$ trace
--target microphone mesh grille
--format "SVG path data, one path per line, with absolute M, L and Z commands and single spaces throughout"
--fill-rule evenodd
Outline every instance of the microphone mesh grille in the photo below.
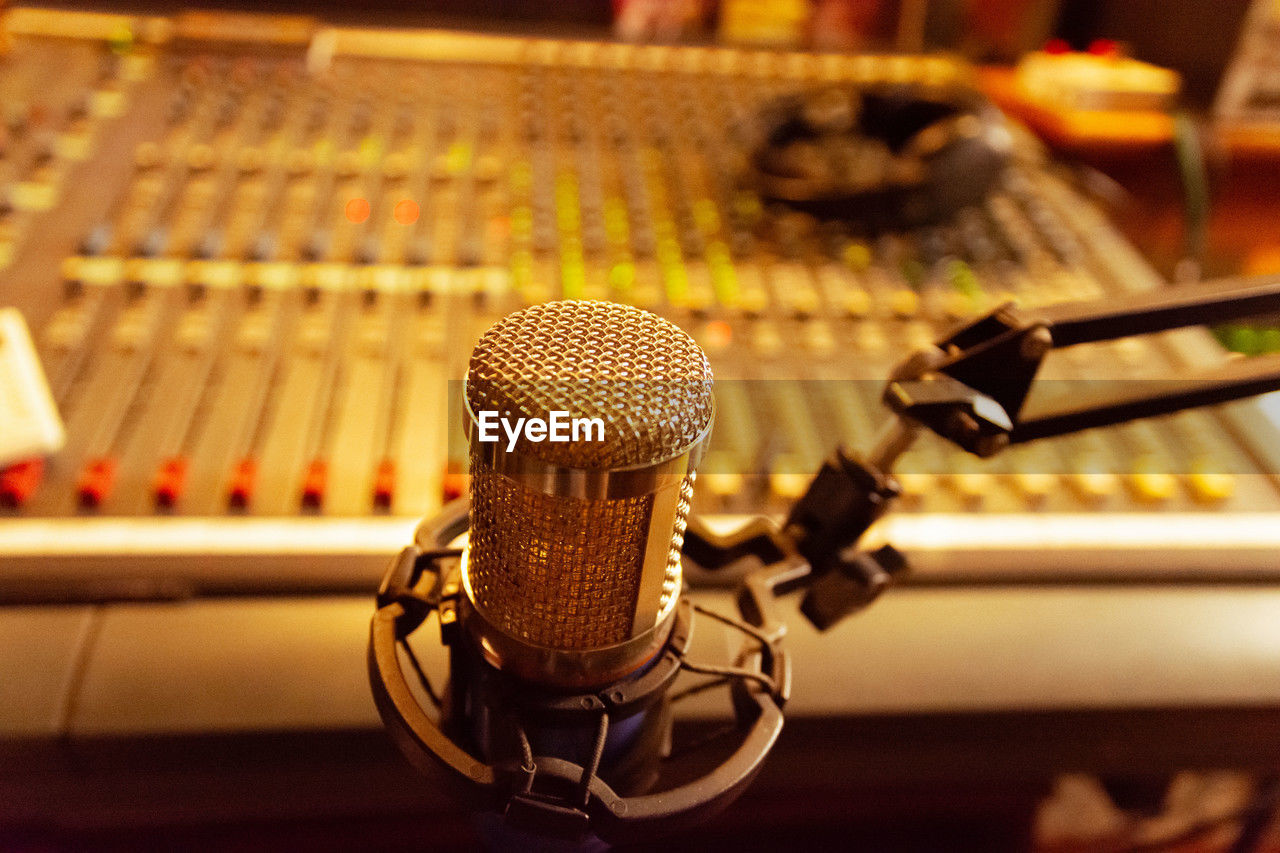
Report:
M 610 500 L 589 500 L 544 494 L 527 488 L 472 459 L 472 512 L 469 548 L 471 594 L 477 607 L 512 635 L 537 646 L 582 650 L 620 643 L 631 636 L 653 503 L 653 495 Z
M 531 306 L 506 317 L 487 331 L 473 351 L 467 378 L 467 400 L 473 412 L 496 411 L 503 417 L 549 418 L 550 411 L 562 411 L 575 418 L 600 418 L 604 424 L 604 441 L 529 442 L 522 436 L 516 446 L 516 453 L 571 468 L 613 469 L 665 460 L 687 450 L 709 425 L 712 415 L 712 375 L 705 354 L 687 333 L 668 321 L 634 307 L 595 301 L 560 301 Z
M 693 488 L 693 472 L 655 491 L 632 497 L 588 499 L 544 492 L 494 470 L 473 436 L 471 460 L 471 511 L 467 577 L 470 595 L 478 611 L 510 635 L 538 647 L 575 650 L 599 649 L 629 640 L 672 608 L 681 589 L 681 551 Z M 564 301 L 534 305 L 506 317 L 485 333 L 473 352 L 467 378 L 467 402 L 474 417 L 492 410 L 504 418 L 544 418 L 557 410 L 572 418 L 600 418 L 604 424 L 603 441 L 531 442 L 521 435 L 513 453 L 564 468 L 615 470 L 669 460 L 689 451 L 704 434 L 713 416 L 711 371 L 701 348 L 676 325 L 636 308 L 602 302 Z

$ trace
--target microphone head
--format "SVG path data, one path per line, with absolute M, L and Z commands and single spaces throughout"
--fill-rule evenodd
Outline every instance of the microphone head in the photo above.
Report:
M 471 469 L 471 530 L 463 565 L 463 584 L 479 645 L 493 665 L 537 681 L 574 686 L 610 681 L 643 665 L 662 644 L 681 589 L 681 551 L 697 463 L 713 421 L 712 376 L 705 354 L 685 332 L 662 318 L 633 307 L 594 301 L 564 301 L 534 305 L 508 316 L 487 331 L 473 351 L 465 384 Z

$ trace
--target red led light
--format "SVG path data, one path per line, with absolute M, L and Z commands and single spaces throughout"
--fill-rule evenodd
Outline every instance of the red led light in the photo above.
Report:
M 154 481 L 154 497 L 157 504 L 162 507 L 172 507 L 179 501 L 184 490 L 188 466 L 187 460 L 182 457 L 173 457 L 163 462 L 157 471 Z
M 1113 57 L 1118 56 L 1120 52 L 1118 43 L 1110 39 L 1099 38 L 1091 42 L 1088 49 L 1088 53 L 1096 56 L 1105 57 Z
M 371 206 L 368 200 L 364 198 L 352 198 L 346 202 L 344 213 L 348 221 L 357 224 L 365 222 L 369 218 L 371 211 Z
M 100 458 L 92 461 L 83 468 L 78 485 L 78 495 L 81 505 L 88 507 L 97 507 L 109 497 L 113 488 L 117 465 L 115 459 L 105 458 Z
M 420 206 L 415 201 L 408 199 L 403 199 L 396 203 L 393 213 L 396 222 L 403 225 L 410 225 L 417 222 L 420 215 Z
M 0 502 L 6 505 L 15 507 L 23 503 L 35 490 L 43 476 L 44 462 L 41 458 L 17 463 L 0 472 Z
M 327 476 L 327 465 L 324 460 L 316 459 L 309 464 L 304 480 L 302 495 L 302 506 L 313 509 L 317 509 L 323 505 L 326 488 Z
M 711 321 L 706 326 L 706 342 L 709 349 L 720 351 L 731 345 L 733 336 L 732 327 L 729 323 L 722 321 Z
M 254 460 L 247 458 L 239 462 L 234 470 L 228 490 L 228 501 L 231 506 L 238 509 L 243 509 L 251 503 L 256 481 L 257 466 Z
M 382 509 L 389 508 L 394 498 L 396 475 L 396 466 L 394 460 L 388 458 L 381 461 L 377 468 L 374 479 L 373 499 L 375 507 Z

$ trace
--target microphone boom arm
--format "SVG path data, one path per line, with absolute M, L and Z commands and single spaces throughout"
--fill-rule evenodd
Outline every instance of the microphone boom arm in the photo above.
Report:
M 885 513 L 901 492 L 891 473 L 896 462 L 926 428 L 978 457 L 991 457 L 1008 446 L 1244 398 L 1280 389 L 1280 355 L 1240 359 L 1191 378 L 1141 382 L 1141 389 L 1099 394 L 1054 411 L 1024 416 L 1023 409 L 1045 356 L 1055 349 L 1280 311 L 1280 276 L 1263 279 L 1228 279 L 1139 294 L 1023 310 L 1009 303 L 959 325 L 931 347 L 912 354 L 893 371 L 881 398 L 897 416 L 865 458 L 839 447 L 814 476 L 805 493 L 793 505 L 781 530 L 762 519 L 728 535 L 715 535 L 692 519 L 684 550 L 697 564 L 713 569 L 752 555 L 768 565 L 783 563 L 783 555 L 798 556 L 808 563 L 808 572 L 791 572 L 775 592 L 804 587 L 801 611 L 822 630 L 871 603 L 906 566 L 905 559 L 889 545 L 870 553 L 856 548 L 866 531 Z

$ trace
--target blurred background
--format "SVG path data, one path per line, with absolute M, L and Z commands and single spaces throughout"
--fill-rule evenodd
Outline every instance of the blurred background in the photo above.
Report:
M 1273 0 L 632 0 L 355 2 L 0 4 L 0 310 L 0 431 L 0 850 L 474 848 L 480 837 L 465 810 L 416 775 L 387 740 L 369 694 L 364 653 L 377 579 L 418 523 L 467 493 L 467 453 L 458 400 L 469 351 L 484 329 L 517 307 L 563 297 L 637 304 L 679 323 L 706 349 L 717 378 L 717 425 L 694 500 L 701 516 L 783 515 L 833 447 L 868 448 L 887 415 L 878 397 L 889 370 L 954 324 L 1012 299 L 1027 307 L 1149 291 L 1215 277 L 1280 274 L 1280 4 Z M 1268 398 L 1084 433 L 983 461 L 927 440 L 901 460 L 901 505 L 874 534 L 906 552 L 912 574 L 866 613 L 818 633 L 787 603 L 797 674 L 785 732 L 758 783 L 722 817 L 662 844 L 666 849 L 772 849 L 1125 851 L 1280 850 L 1280 406 Z M 1106 383 L 1146 382 L 1280 351 L 1280 319 L 1266 317 L 1107 344 L 1051 362 L 1043 374 L 1063 400 Z M 728 716 L 709 690 L 683 704 L 677 734 L 704 735 Z M 729 579 L 688 570 L 695 599 L 730 610 Z M 728 640 L 710 623 L 697 640 L 705 659 L 728 655 Z M 442 679 L 445 654 L 418 651 Z

